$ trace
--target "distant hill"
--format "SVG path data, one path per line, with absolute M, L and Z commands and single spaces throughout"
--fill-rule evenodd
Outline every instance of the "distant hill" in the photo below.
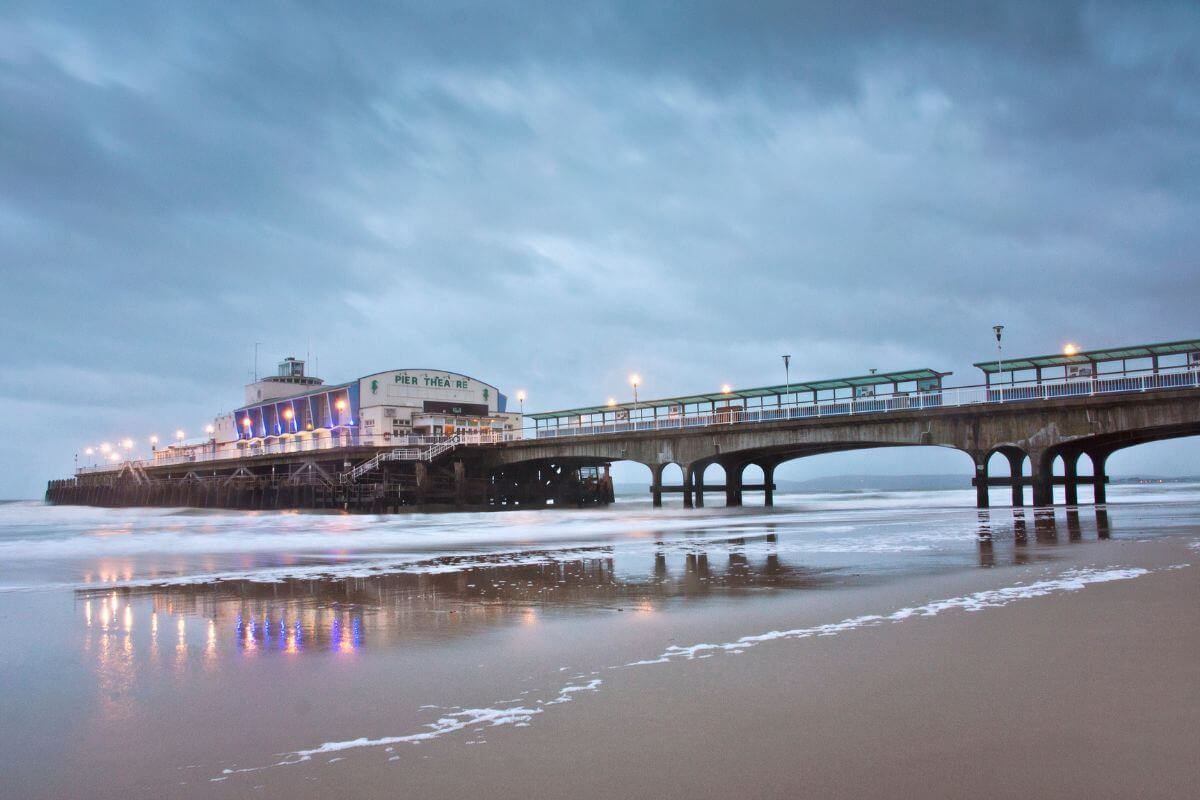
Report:
M 958 475 L 850 475 L 826 476 L 800 481 L 776 479 L 777 492 L 818 492 L 867 490 L 886 491 L 922 491 L 970 488 L 970 476 Z M 649 484 L 619 483 L 614 486 L 616 494 L 624 496 L 649 496 Z
M 958 474 L 918 474 L 916 475 L 846 475 L 826 476 L 800 481 L 776 480 L 777 491 L 794 492 L 819 492 L 861 490 L 890 491 L 922 491 L 966 489 L 971 487 L 971 476 Z
M 777 492 L 791 492 L 808 493 L 850 491 L 930 491 L 971 489 L 971 476 L 959 474 L 875 475 L 849 475 L 824 476 L 800 481 L 776 479 Z M 1195 483 L 1200 483 L 1200 476 L 1112 476 L 1109 480 L 1115 484 Z M 649 484 L 619 483 L 614 486 L 617 495 L 632 497 L 649 497 Z

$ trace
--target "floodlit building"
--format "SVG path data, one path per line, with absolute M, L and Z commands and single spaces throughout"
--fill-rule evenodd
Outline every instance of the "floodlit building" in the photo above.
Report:
M 333 385 L 305 373 L 305 361 L 289 357 L 280 362 L 277 375 L 268 376 L 246 386 L 245 405 L 214 420 L 214 440 L 218 445 L 233 442 L 254 443 L 281 438 L 351 437 L 359 442 L 383 446 L 395 437 L 416 436 L 448 437 L 461 434 L 498 434 L 521 430 L 521 414 L 507 412 L 507 397 L 494 386 L 460 373 L 431 369 L 399 369 L 371 374 L 352 381 Z

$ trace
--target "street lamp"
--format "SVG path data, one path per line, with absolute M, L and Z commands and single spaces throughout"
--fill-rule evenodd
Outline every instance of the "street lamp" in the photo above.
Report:
M 997 369 L 997 383 L 1001 383 L 1002 361 L 1002 335 L 1005 325 L 994 325 L 993 328 L 995 335 L 998 350 Z
M 786 354 L 781 356 L 785 367 L 785 396 L 790 393 L 790 364 L 791 354 Z M 782 398 L 780 398 L 780 405 L 782 405 Z
M 1077 354 L 1078 348 L 1075 344 L 1071 343 L 1067 343 L 1064 348 L 1064 355 L 1069 356 L 1073 356 Z
M 517 392 L 517 398 L 519 402 L 520 406 L 520 412 L 523 416 L 523 405 L 526 398 L 526 393 L 523 389 Z
M 181 429 L 175 430 L 175 437 L 180 445 L 182 445 L 183 440 L 185 436 L 185 432 Z
M 731 393 L 732 389 L 730 384 L 726 383 L 721 386 L 721 393 L 727 395 Z
M 641 382 L 641 377 L 636 373 L 632 373 L 629 379 L 633 389 L 634 399 L 634 406 L 637 407 L 638 403 L 638 387 Z
M 111 450 L 111 446 L 109 443 L 105 442 L 100 445 L 99 449 L 102 454 L 107 454 Z
M 123 440 L 122 445 L 125 450 L 131 450 L 133 446 L 133 442 L 131 438 L 127 438 Z
M 159 439 L 158 435 L 152 435 L 149 437 L 149 441 L 153 450 L 156 449 Z

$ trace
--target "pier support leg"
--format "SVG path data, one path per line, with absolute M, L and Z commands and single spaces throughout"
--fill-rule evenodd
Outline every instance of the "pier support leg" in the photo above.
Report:
M 423 461 L 417 461 L 415 465 L 416 493 L 416 502 L 423 505 L 426 501 L 426 493 L 428 482 L 428 467 Z
M 662 475 L 666 465 L 664 464 L 655 464 L 650 465 L 652 476 L 651 492 L 652 496 L 652 505 L 657 508 L 662 507 Z
M 1064 465 L 1064 492 L 1065 504 L 1069 507 L 1078 506 L 1078 491 L 1077 464 L 1080 453 L 1074 452 L 1064 452 L 1062 456 Z
M 1053 465 L 1054 457 L 1052 453 L 1041 450 L 1035 450 L 1029 453 L 1030 463 L 1033 500 L 1033 506 L 1039 508 L 1052 507 L 1054 503 L 1053 490 Z
M 693 482 L 694 486 L 694 497 L 695 507 L 700 508 L 704 507 L 705 501 L 704 495 L 705 479 L 704 474 L 706 465 L 702 464 L 695 467 L 695 473 Z
M 725 464 L 726 484 L 726 507 L 736 507 L 742 505 L 742 476 L 745 465 L 740 463 Z
M 1014 451 L 1005 453 L 1010 465 L 1010 474 L 1012 478 L 1012 507 L 1024 507 L 1023 465 L 1025 458 L 1025 454 L 1018 451 Z
M 455 502 L 456 506 L 461 507 L 466 504 L 466 486 L 465 465 L 460 459 L 453 464 L 454 474 Z
M 988 482 L 988 454 L 984 454 L 974 456 L 975 466 L 975 483 L 977 508 L 983 509 L 989 507 L 990 501 Z
M 683 497 L 683 502 L 684 508 L 694 508 L 693 497 L 693 471 L 691 463 L 682 465 Z
M 1106 504 L 1106 461 L 1109 453 L 1101 451 L 1094 451 L 1089 453 L 1093 466 L 1093 478 L 1094 504 L 1099 505 Z
M 764 507 L 773 507 L 773 492 L 775 464 L 764 463 L 760 465 L 763 473 L 764 489 Z

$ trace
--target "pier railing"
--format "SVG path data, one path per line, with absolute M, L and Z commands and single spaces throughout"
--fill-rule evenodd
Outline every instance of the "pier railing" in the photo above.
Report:
M 194 464 L 263 456 L 315 452 L 366 447 L 399 449 L 410 448 L 418 453 L 439 452 L 453 441 L 451 446 L 491 444 L 524 438 L 521 431 L 503 431 L 474 433 L 462 432 L 451 437 L 439 436 L 398 436 L 362 433 L 356 429 L 341 428 L 333 430 L 332 435 L 294 434 L 262 439 L 216 444 L 190 445 L 177 455 L 164 455 L 149 459 L 133 459 L 77 468 L 76 474 L 80 475 L 119 471 L 129 465 L 145 468 L 152 467 Z
M 1181 368 L 1139 373 L 1125 372 L 1089 377 L 973 386 L 855 398 L 840 398 L 738 409 L 720 408 L 711 413 L 672 414 L 601 423 L 542 427 L 515 431 L 461 432 L 453 435 L 457 445 L 487 445 L 530 438 L 541 439 L 786 421 L 797 419 L 834 417 L 941 408 L 1043 401 L 1060 398 L 1134 393 L 1175 388 L 1200 388 L 1200 369 Z M 449 436 L 395 436 L 363 433 L 354 428 L 335 428 L 328 435 L 296 434 L 230 443 L 193 445 L 182 449 L 178 455 L 163 455 L 150 459 L 134 459 L 77 468 L 76 475 L 118 471 L 130 465 L 143 468 L 231 460 L 254 457 L 366 447 L 398 449 L 411 448 L 427 449 L 448 444 Z
M 972 386 L 921 392 L 901 393 L 859 398 L 838 398 L 767 407 L 738 409 L 718 408 L 715 412 L 700 414 L 676 414 L 600 423 L 537 428 L 534 433 L 536 439 L 615 434 L 621 433 L 784 421 L 798 419 L 861 415 L 886 412 L 1050 400 L 1059 398 L 1129 393 L 1178 388 L 1200 388 L 1200 370 L 1182 368 L 1176 371 L 1162 371 L 1146 374 L 1125 373 L 1073 379 L 1053 379 L 1037 382 Z

